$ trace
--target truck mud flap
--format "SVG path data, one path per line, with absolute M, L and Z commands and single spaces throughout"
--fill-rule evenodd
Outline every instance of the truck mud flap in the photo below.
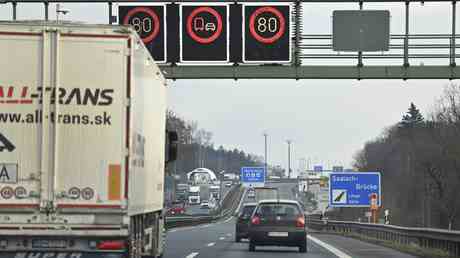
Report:
M 105 253 L 97 252 L 70 252 L 64 251 L 66 252 L 54 251 L 38 251 L 40 252 L 32 251 L 23 251 L 25 252 L 18 251 L 13 252 L 0 252 L 0 258 L 126 258 L 128 254 L 118 253 L 111 253 L 103 252 Z

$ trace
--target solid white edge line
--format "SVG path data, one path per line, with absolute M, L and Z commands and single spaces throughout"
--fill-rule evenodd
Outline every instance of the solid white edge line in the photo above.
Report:
M 195 252 L 191 253 L 184 258 L 192 258 L 196 257 L 199 253 L 198 252 Z
M 233 218 L 234 217 L 230 217 L 223 222 L 223 223 L 227 223 L 231 221 Z
M 220 237 L 219 240 L 225 240 L 225 237 Z
M 335 255 L 340 258 L 352 258 L 352 257 L 340 250 L 336 248 L 331 245 L 324 242 L 310 235 L 307 235 L 307 238 L 324 248 L 331 252 Z
M 212 243 L 208 243 L 207 246 L 210 247 L 214 246 L 215 244 L 215 242 L 210 242 Z

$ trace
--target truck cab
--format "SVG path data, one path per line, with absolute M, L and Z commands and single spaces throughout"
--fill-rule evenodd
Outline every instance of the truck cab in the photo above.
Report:
M 190 186 L 188 193 L 188 203 L 191 205 L 199 204 L 201 203 L 200 192 L 200 187 L 198 186 Z

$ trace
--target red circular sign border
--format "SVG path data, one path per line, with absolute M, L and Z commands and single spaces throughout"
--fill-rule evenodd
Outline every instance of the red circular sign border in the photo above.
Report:
M 219 37 L 223 30 L 222 19 L 221 15 L 214 9 L 208 6 L 202 6 L 193 10 L 187 18 L 187 32 L 191 38 L 199 43 L 204 44 L 209 44 L 213 42 Z M 216 18 L 217 22 L 217 31 L 211 36 L 207 38 L 203 38 L 198 36 L 192 29 L 192 21 L 195 16 L 199 13 L 201 13 L 202 12 L 207 12 L 211 14 Z
M 285 23 L 286 25 L 285 19 L 281 12 L 275 8 L 270 6 L 263 6 L 265 7 L 260 7 L 254 11 L 250 17 L 249 25 L 249 29 L 252 36 L 258 41 L 265 44 L 271 44 L 278 40 L 284 34 L 285 30 Z M 255 20 L 257 16 L 264 12 L 268 12 L 274 14 L 280 21 L 280 29 L 276 34 L 269 38 L 265 38 L 259 35 L 255 30 Z
M 7 200 L 11 199 L 14 195 L 14 190 L 13 188 L 9 186 L 7 186 L 3 187 L 0 191 L 0 194 L 3 199 Z M 11 194 L 11 196 L 6 196 L 4 192 L 5 190 L 9 190 Z
M 160 21 L 158 15 L 151 9 L 147 7 L 135 7 L 129 11 L 123 21 L 124 26 L 125 25 L 129 25 L 129 19 L 135 14 L 139 12 L 143 12 L 148 14 L 154 21 L 154 25 L 155 27 L 152 33 L 147 37 L 142 39 L 143 43 L 146 44 L 150 43 L 152 41 L 156 38 L 159 33 L 160 29 Z

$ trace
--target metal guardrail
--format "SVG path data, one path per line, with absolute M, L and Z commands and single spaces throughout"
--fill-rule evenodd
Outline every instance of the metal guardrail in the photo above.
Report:
M 307 219 L 307 224 L 310 229 L 315 230 L 320 230 L 324 232 L 341 234 L 345 236 L 360 236 L 364 238 L 390 242 L 402 246 L 415 246 L 427 250 L 440 250 L 445 252 L 451 257 L 460 257 L 460 231 L 452 231 L 440 229 L 403 227 L 394 225 L 376 224 L 329 220 L 321 220 L 310 215 Z
M 243 193 L 243 189 L 240 184 L 229 190 L 229 192 L 226 196 L 223 201 L 224 205 L 221 207 L 225 207 L 228 202 L 230 207 L 228 207 L 223 210 L 217 210 L 214 215 L 183 216 L 177 217 L 178 216 L 170 217 L 166 217 L 166 228 L 169 229 L 178 227 L 199 225 L 200 224 L 210 223 L 232 215 L 234 211 L 238 208 L 239 201 Z

